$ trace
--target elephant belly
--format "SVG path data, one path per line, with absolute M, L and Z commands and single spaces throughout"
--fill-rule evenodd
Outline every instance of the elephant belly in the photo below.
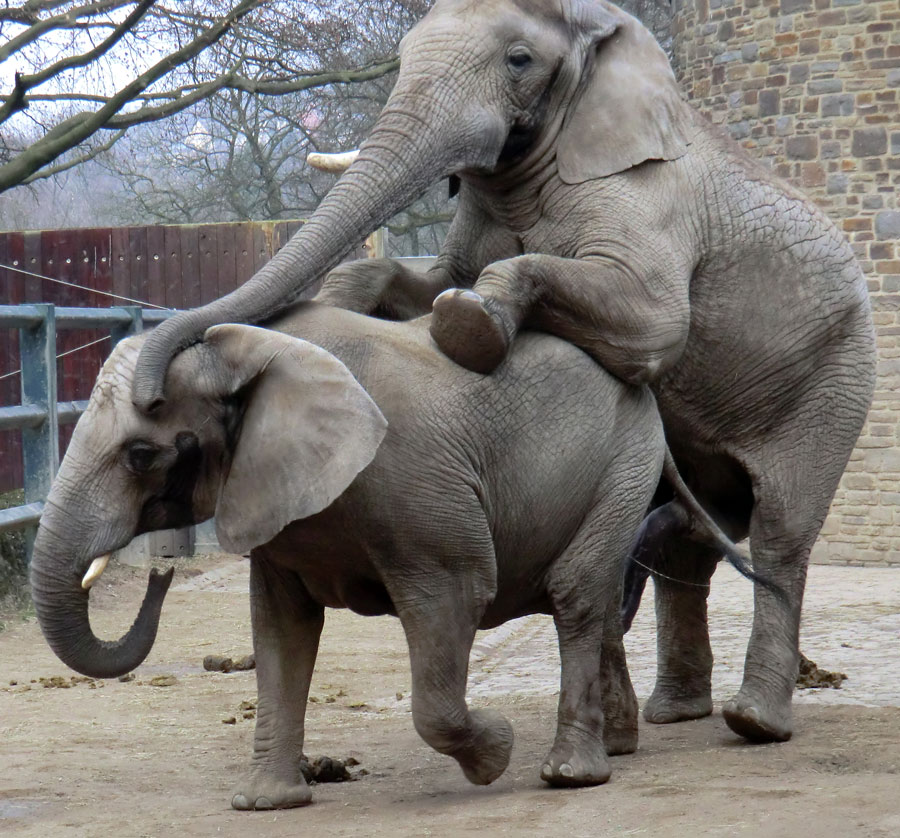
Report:
M 296 522 L 285 529 L 265 547 L 265 556 L 298 574 L 312 598 L 323 606 L 333 608 L 346 608 L 364 616 L 396 615 L 396 610 L 365 543 L 359 536 L 358 530 L 345 520 L 335 521 L 335 515 L 341 516 L 340 504 L 335 504 L 336 509 L 329 509 L 312 518 Z

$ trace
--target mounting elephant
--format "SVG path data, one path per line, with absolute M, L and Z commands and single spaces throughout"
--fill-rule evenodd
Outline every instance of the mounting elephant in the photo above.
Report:
M 540 774 L 545 781 L 562 787 L 603 783 L 609 776 L 608 754 L 632 752 L 637 744 L 637 704 L 625 664 L 619 609 L 624 559 L 658 481 L 665 454 L 662 427 L 652 393 L 616 380 L 578 349 L 547 335 L 525 335 L 495 376 L 483 377 L 456 366 L 431 345 L 427 319 L 394 324 L 309 301 L 273 325 L 278 331 L 227 324 L 208 330 L 203 342 L 180 354 L 169 369 L 166 404 L 148 416 L 131 405 L 132 373 L 145 336 L 123 340 L 106 362 L 76 429 L 42 515 L 31 567 L 33 599 L 42 630 L 55 653 L 73 669 L 96 678 L 122 675 L 140 664 L 152 647 L 171 574 L 152 574 L 142 608 L 129 633 L 113 643 L 95 638 L 88 619 L 89 590 L 110 553 L 141 532 L 201 522 L 215 514 L 219 541 L 233 552 L 251 551 L 251 607 L 259 702 L 253 761 L 231 800 L 238 809 L 297 806 L 311 801 L 300 771 L 306 703 L 325 607 L 346 607 L 365 615 L 394 614 L 400 618 L 409 643 L 413 684 L 412 714 L 416 729 L 431 747 L 456 759 L 471 782 L 489 783 L 505 770 L 512 747 L 512 727 L 499 713 L 468 709 L 465 698 L 468 657 L 476 631 L 528 613 L 552 613 L 558 629 L 562 667 L 557 736 Z
M 399 319 L 434 309 L 431 334 L 448 356 L 483 373 L 494 368 L 521 326 L 549 331 L 577 344 L 624 381 L 651 383 L 675 459 L 693 490 L 734 540 L 750 536 L 754 566 L 788 593 L 789 606 L 759 587 L 742 687 L 723 709 L 730 728 L 753 740 L 785 740 L 792 733 L 791 700 L 798 660 L 799 623 L 808 557 L 865 417 L 874 385 L 874 340 L 866 285 L 845 239 L 818 209 L 709 124 L 683 100 L 663 52 L 639 21 L 603 0 L 440 0 L 401 43 L 401 69 L 395 89 L 360 153 L 305 226 L 261 272 L 233 294 L 167 321 L 145 344 L 134 379 L 133 402 L 146 413 L 163 404 L 165 371 L 172 357 L 219 321 L 257 322 L 272 315 L 335 265 L 347 248 L 448 174 L 459 184 L 459 208 L 437 262 L 423 279 L 388 259 L 341 268 L 328 279 L 323 301 Z M 653 723 L 695 718 L 711 713 L 711 652 L 706 621 L 706 590 L 721 551 L 687 532 L 683 511 L 662 486 L 655 502 L 660 511 L 636 552 L 656 556 L 657 580 L 658 679 L 644 714 Z

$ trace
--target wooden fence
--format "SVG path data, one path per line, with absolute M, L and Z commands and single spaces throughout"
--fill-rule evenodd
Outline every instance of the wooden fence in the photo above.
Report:
M 238 287 L 268 261 L 301 225 L 300 221 L 251 222 L 182 226 L 162 226 L 61 230 L 0 233 L 0 304 L 52 303 L 58 306 L 98 307 L 129 304 L 124 301 L 20 273 L 17 268 L 96 290 L 110 292 L 146 304 L 181 309 L 204 304 Z M 109 339 L 69 354 L 63 354 L 103 336 L 95 331 L 77 330 L 60 333 L 58 345 L 58 399 L 64 401 L 86 399 L 110 346 Z M 0 432 L 0 492 L 22 486 L 22 467 L 19 431 Z M 19 368 L 18 332 L 0 332 L 0 377 Z M 20 403 L 20 377 L 15 375 L 0 379 L 0 406 Z M 71 428 L 61 429 L 61 452 L 71 436 Z M 364 256 L 362 247 L 354 256 Z

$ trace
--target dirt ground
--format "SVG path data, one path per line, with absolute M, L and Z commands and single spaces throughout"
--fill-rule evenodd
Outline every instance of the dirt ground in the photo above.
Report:
M 308 716 L 307 754 L 357 758 L 368 774 L 353 782 L 314 786 L 314 806 L 290 811 L 242 813 L 229 809 L 230 789 L 249 758 L 254 723 L 240 705 L 255 698 L 254 672 L 205 673 L 201 661 L 208 654 L 245 655 L 250 649 L 246 561 L 222 555 L 191 560 L 179 566 L 153 653 L 131 682 L 111 681 L 44 687 L 39 678 L 72 678 L 44 644 L 34 618 L 8 624 L 0 640 L 0 834 L 26 837 L 99 836 L 391 836 L 527 835 L 570 836 L 898 836 L 900 826 L 900 571 L 885 569 L 811 567 L 802 646 L 812 661 L 850 676 L 841 689 L 797 692 L 795 736 L 789 744 L 750 746 L 729 732 L 720 716 L 666 727 L 642 725 L 639 752 L 614 759 L 613 781 L 597 789 L 555 790 L 543 786 L 537 771 L 553 737 L 558 668 L 552 625 L 545 617 L 531 617 L 480 635 L 471 660 L 470 701 L 500 709 L 513 721 L 517 739 L 509 771 L 489 788 L 469 786 L 452 760 L 432 752 L 414 733 L 409 708 L 410 681 L 404 640 L 397 620 L 328 614 Z M 713 698 L 720 704 L 738 686 L 750 615 L 750 586 L 725 567 L 714 579 L 711 628 L 717 660 Z M 144 572 L 111 567 L 92 595 L 92 613 L 97 634 L 117 637 L 133 620 L 143 588 Z M 646 699 L 654 677 L 652 608 L 644 607 L 629 638 L 629 663 L 640 700 Z

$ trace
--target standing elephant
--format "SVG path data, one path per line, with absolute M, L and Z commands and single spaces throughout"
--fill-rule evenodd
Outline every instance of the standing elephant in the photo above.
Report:
M 683 101 L 664 54 L 640 22 L 603 0 L 440 0 L 402 42 L 399 82 L 358 157 L 299 233 L 257 276 L 229 296 L 169 320 L 145 343 L 134 379 L 133 402 L 148 414 L 164 403 L 164 377 L 171 358 L 219 321 L 257 322 L 279 310 L 336 263 L 347 248 L 443 176 L 460 183 L 458 211 L 436 265 L 422 279 L 391 260 L 373 260 L 332 272 L 321 298 L 331 304 L 402 319 L 434 308 L 431 334 L 448 356 L 471 369 L 487 373 L 503 358 L 517 330 L 528 325 L 560 335 L 581 347 L 622 380 L 652 384 L 672 451 L 689 484 L 734 540 L 751 536 L 754 566 L 788 593 L 787 607 L 768 589 L 758 588 L 742 687 L 723 709 L 729 727 L 754 741 L 786 740 L 792 733 L 791 698 L 797 669 L 799 620 L 809 554 L 864 420 L 874 385 L 874 340 L 865 282 L 843 237 L 816 207 L 749 157 Z M 695 718 L 711 713 L 711 654 L 706 621 L 706 590 L 721 550 L 690 535 L 682 508 L 660 489 L 655 520 L 636 550 L 657 556 L 658 679 L 644 714 L 653 723 Z
M 106 363 L 76 429 L 42 515 L 31 568 L 33 599 L 44 636 L 64 663 L 92 677 L 113 677 L 134 669 L 151 650 L 171 573 L 152 575 L 138 618 L 125 637 L 110 643 L 94 637 L 88 618 L 89 589 L 104 565 L 103 556 L 142 532 L 203 521 L 215 514 L 219 540 L 227 550 L 251 553 L 251 608 L 259 697 L 253 761 L 231 800 L 238 809 L 298 806 L 311 800 L 300 771 L 306 703 L 325 607 L 346 607 L 364 615 L 393 614 L 400 618 L 409 643 L 413 685 L 412 721 L 426 743 L 456 759 L 471 782 L 488 784 L 505 770 L 512 745 L 512 728 L 500 714 L 466 707 L 466 669 L 475 632 L 528 613 L 552 613 L 559 635 L 562 670 L 557 736 L 540 776 L 555 786 L 602 784 L 609 776 L 607 754 L 632 752 L 637 745 L 637 704 L 626 669 L 619 612 L 624 558 L 659 478 L 664 456 L 662 425 L 651 392 L 621 383 L 572 346 L 544 334 L 524 336 L 496 375 L 486 378 L 460 368 L 431 347 L 427 318 L 410 323 L 390 323 L 310 302 L 301 305 L 271 330 L 226 324 L 209 330 L 203 342 L 180 354 L 169 370 L 166 404 L 149 416 L 135 409 L 130 398 L 134 367 L 144 336 L 120 342 Z

